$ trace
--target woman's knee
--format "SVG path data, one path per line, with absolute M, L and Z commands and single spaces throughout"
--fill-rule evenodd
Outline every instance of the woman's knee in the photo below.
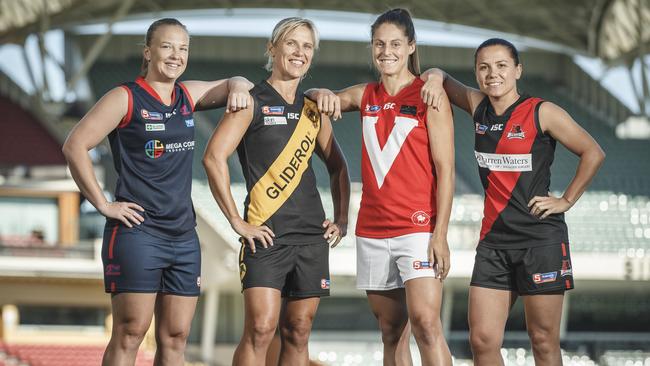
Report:
M 113 335 L 118 342 L 120 348 L 127 349 L 137 349 L 144 338 L 150 326 L 150 322 L 146 321 L 132 321 L 120 324 L 114 324 L 115 329 L 114 330 Z
M 189 335 L 189 329 L 180 329 L 176 330 L 158 330 L 156 340 L 159 347 L 161 347 L 178 351 L 182 351 L 186 348 L 187 339 Z
M 410 319 L 412 332 L 418 342 L 428 344 L 435 344 L 440 337 L 443 337 L 442 326 L 440 320 L 430 314 L 413 314 Z
M 269 319 L 259 318 L 257 319 L 253 319 L 245 329 L 254 345 L 262 345 L 270 343 L 277 327 L 277 324 Z
M 501 334 L 497 334 L 491 330 L 485 329 L 470 329 L 470 344 L 473 352 L 483 352 L 496 350 L 500 349 L 502 341 Z
M 281 330 L 284 340 L 296 346 L 306 346 L 311 332 L 312 322 L 313 318 L 303 317 L 291 319 L 282 324 Z
M 555 332 L 551 329 L 542 327 L 531 327 L 528 332 L 532 347 L 535 352 L 547 353 L 551 352 L 554 348 L 559 348 L 559 333 Z

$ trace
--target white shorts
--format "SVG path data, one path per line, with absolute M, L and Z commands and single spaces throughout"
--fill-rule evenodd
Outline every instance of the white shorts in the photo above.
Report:
M 432 263 L 428 262 L 427 251 L 431 233 L 414 233 L 396 237 L 377 239 L 373 238 L 357 237 L 357 288 L 363 290 L 389 290 L 404 287 L 404 283 L 411 279 L 423 277 L 435 277 L 436 273 Z

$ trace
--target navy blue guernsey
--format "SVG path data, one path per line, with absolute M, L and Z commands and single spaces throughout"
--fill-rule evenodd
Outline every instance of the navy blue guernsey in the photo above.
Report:
M 118 177 L 115 195 L 117 201 L 127 201 L 136 203 L 144 208 L 144 222 L 138 227 L 143 231 L 167 239 L 177 239 L 192 235 L 195 224 L 195 215 L 191 199 L 192 161 L 194 149 L 194 136 L 193 101 L 182 83 L 174 83 L 171 105 L 165 105 L 155 91 L 141 76 L 134 82 L 129 82 L 122 85 L 129 95 L 128 111 L 116 129 L 109 134 L 109 138 L 115 167 Z
M 535 196 L 547 196 L 550 188 L 551 168 L 554 157 L 556 142 L 551 136 L 543 132 L 539 122 L 538 113 L 543 100 L 527 96 L 522 96 L 501 115 L 497 117 L 487 97 L 477 107 L 473 117 L 475 124 L 475 153 L 485 194 L 484 214 L 479 244 L 498 249 L 515 249 L 565 243 L 569 240 L 563 214 L 553 214 L 541 220 L 529 212 L 528 202 Z

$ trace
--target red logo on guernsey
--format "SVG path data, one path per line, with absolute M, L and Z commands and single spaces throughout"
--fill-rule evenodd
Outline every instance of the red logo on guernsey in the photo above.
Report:
M 430 222 L 430 215 L 425 212 L 420 210 L 413 213 L 411 217 L 413 224 L 420 226 L 427 226 Z
M 521 130 L 521 125 L 517 124 L 515 124 L 507 134 L 507 138 L 510 139 L 524 139 L 525 137 L 525 132 Z

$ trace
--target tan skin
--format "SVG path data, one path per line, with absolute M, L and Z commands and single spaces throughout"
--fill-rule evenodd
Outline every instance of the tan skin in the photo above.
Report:
M 501 114 L 520 97 L 515 84 L 522 74 L 522 64 L 516 65 L 508 49 L 500 44 L 482 48 L 477 54 L 476 77 L 480 91 L 464 85 L 438 69 L 429 70 L 422 78 L 427 78 L 427 88 L 422 97 L 429 103 L 436 103 L 437 93 L 446 92 L 451 102 L 472 115 L 480 102 L 487 95 L 497 114 Z M 576 173 L 561 198 L 552 195 L 532 197 L 528 204 L 531 214 L 542 220 L 552 214 L 563 213 L 570 209 L 584 192 L 603 162 L 605 154 L 591 136 L 575 122 L 567 112 L 553 103 L 545 102 L 540 106 L 539 117 L 542 132 L 551 136 L 580 158 Z M 511 307 L 517 297 L 515 292 L 470 286 L 469 309 L 470 339 L 474 356 L 474 365 L 503 365 L 500 350 L 506 321 Z M 556 293 L 523 296 L 527 327 L 533 350 L 536 365 L 561 365 L 561 358 L 559 342 L 560 324 L 564 292 Z
M 384 346 L 384 365 L 395 365 L 405 358 L 397 352 L 399 344 L 404 353 L 409 337 L 404 331 L 408 320 L 418 345 L 423 365 L 451 365 L 451 355 L 443 335 L 440 319 L 440 313 L 442 293 L 442 282 L 450 271 L 450 255 L 447 240 L 447 231 L 451 209 L 454 185 L 454 166 L 453 127 L 451 108 L 445 94 L 441 93 L 437 101 L 436 108 L 430 106 L 427 111 L 427 128 L 429 136 L 431 154 L 435 166 L 438 191 L 436 199 L 437 211 L 435 228 L 428 245 L 428 260 L 435 263 L 437 267 L 437 278 L 418 278 L 406 281 L 405 288 L 385 291 L 367 291 L 370 306 L 379 322 Z M 409 43 L 404 31 L 394 24 L 384 23 L 377 28 L 372 40 L 373 63 L 381 75 L 381 81 L 389 94 L 395 95 L 402 89 L 412 83 L 416 76 L 409 71 L 407 65 L 409 56 L 415 51 L 415 42 Z M 311 90 L 311 96 L 316 99 L 321 110 L 340 118 L 340 112 L 359 110 L 366 84 L 359 84 L 334 93 L 324 89 Z
M 184 361 L 184 350 L 197 299 L 193 297 L 151 293 L 120 293 L 111 297 L 113 320 L 112 334 L 101 365 L 134 365 L 138 348 L 151 322 L 152 315 L 156 315 L 156 332 L 157 348 L 154 365 L 182 365 Z M 63 147 L 63 152 L 67 160 L 73 177 L 81 192 L 97 209 L 103 216 L 121 221 L 126 226 L 140 225 L 144 220 L 141 214 L 145 209 L 133 202 L 111 202 L 107 201 L 96 178 L 88 151 L 97 146 L 120 122 L 128 110 L 128 93 L 120 86 L 105 94 L 71 131 Z M 165 25 L 156 30 L 149 46 L 144 47 L 143 56 L 149 63 L 145 79 L 157 93 L 165 104 L 170 104 L 174 83 L 185 70 L 189 49 L 189 36 L 182 27 Z M 183 82 L 196 104 L 196 109 L 212 108 L 227 105 L 229 111 L 236 111 L 248 107 L 249 90 L 253 85 L 244 78 L 237 77 L 212 82 L 196 81 Z
M 244 334 L 234 354 L 233 365 L 262 365 L 277 326 L 280 325 L 281 345 L 279 365 L 308 365 L 307 343 L 313 318 L 321 298 L 315 297 L 282 299 L 280 291 L 274 288 L 253 287 L 244 290 L 245 316 Z M 238 212 L 231 193 L 227 159 L 235 150 L 252 121 L 253 111 L 249 109 L 224 116 L 208 144 L 203 161 L 214 197 L 233 228 L 246 242 L 252 252 L 256 251 L 255 240 L 265 248 L 273 244 L 274 233 L 266 226 L 251 225 L 242 219 Z M 314 38 L 310 28 L 301 25 L 275 44 L 269 44 L 269 51 L 273 58 L 273 69 L 268 81 L 287 103 L 292 104 L 301 79 L 309 69 L 314 53 Z M 325 163 L 329 172 L 334 209 L 335 221 L 327 220 L 323 222 L 323 236 L 334 248 L 346 234 L 349 194 L 349 180 L 346 164 L 340 149 L 334 138 L 331 124 L 327 115 L 322 115 L 321 128 L 317 136 L 316 152 Z

